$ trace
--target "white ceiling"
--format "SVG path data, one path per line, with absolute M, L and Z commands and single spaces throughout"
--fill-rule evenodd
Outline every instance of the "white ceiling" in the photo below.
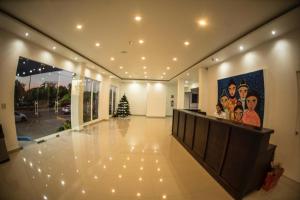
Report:
M 266 0 L 208 0 L 204 1 L 196 0 L 114 0 L 78 1 L 0 1 L 0 8 L 12 14 L 89 58 L 98 64 L 103 66 L 121 78 L 140 79 L 145 79 L 145 71 L 148 79 L 161 79 L 162 73 L 165 72 L 164 80 L 169 80 L 189 67 L 196 62 L 207 56 L 224 45 L 233 40 L 292 6 L 300 2 L 296 0 L 278 0 L 274 1 Z M 200 19 L 206 19 L 208 24 L 206 27 L 200 27 L 196 21 Z M 143 19 L 138 23 L 134 19 L 135 15 L 140 15 Z M 75 29 L 77 24 L 83 24 L 82 30 Z M 49 50 L 56 42 L 52 43 L 47 43 Z M 186 47 L 183 43 L 187 40 L 191 43 Z M 138 43 L 139 38 L 145 41 L 142 45 Z M 177 57 L 179 61 L 173 62 L 172 57 Z M 100 47 L 95 46 L 96 41 L 100 43 Z M 141 60 L 142 56 L 146 56 L 146 60 Z M 110 57 L 115 57 L 114 61 L 110 61 Z M 133 41 L 133 45 L 129 45 L 129 41 Z M 125 55 L 120 51 L 128 51 Z M 168 65 L 171 70 L 165 70 Z M 118 66 L 123 66 L 122 71 Z M 142 66 L 147 66 L 146 71 Z

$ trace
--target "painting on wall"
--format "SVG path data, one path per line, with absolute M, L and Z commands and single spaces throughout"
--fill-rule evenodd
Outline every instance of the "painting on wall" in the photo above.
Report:
M 226 119 L 233 120 L 237 122 L 259 127 L 263 127 L 264 107 L 264 81 L 263 70 L 253 72 L 226 78 L 218 80 L 218 104 L 221 108 L 222 112 L 226 113 Z

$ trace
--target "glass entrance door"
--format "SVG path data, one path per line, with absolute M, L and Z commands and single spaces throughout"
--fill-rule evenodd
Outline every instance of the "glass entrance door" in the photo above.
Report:
M 116 92 L 117 88 L 113 86 L 110 87 L 109 100 L 109 115 L 112 116 L 115 114 L 116 106 Z

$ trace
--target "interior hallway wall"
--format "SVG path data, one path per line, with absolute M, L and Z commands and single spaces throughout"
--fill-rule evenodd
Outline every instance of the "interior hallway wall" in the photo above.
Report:
M 166 91 L 167 89 L 165 84 L 159 83 L 148 83 L 147 86 L 147 103 L 146 116 L 151 117 L 165 117 L 166 115 Z
M 120 98 L 125 94 L 128 99 L 130 107 L 130 111 L 132 115 L 142 115 L 154 117 L 164 117 L 167 115 L 172 115 L 173 112 L 169 96 L 174 95 L 174 106 L 176 106 L 176 86 L 173 84 L 155 82 L 149 83 L 145 81 L 138 81 L 134 82 L 120 82 Z
M 299 29 L 261 45 L 246 52 L 242 53 L 219 64 L 208 68 L 206 81 L 207 86 L 203 87 L 199 82 L 200 95 L 199 99 L 205 98 L 204 103 L 200 103 L 200 108 L 203 108 L 209 115 L 213 115 L 217 101 L 217 80 L 262 69 L 264 70 L 265 92 L 265 104 L 264 127 L 274 129 L 275 133 L 271 137 L 271 143 L 276 144 L 277 148 L 275 156 L 275 161 L 280 162 L 285 169 L 285 175 L 299 182 L 300 182 L 300 135 L 295 134 L 296 128 L 297 110 L 298 106 L 297 93 L 297 80 L 296 71 L 300 71 L 300 31 Z

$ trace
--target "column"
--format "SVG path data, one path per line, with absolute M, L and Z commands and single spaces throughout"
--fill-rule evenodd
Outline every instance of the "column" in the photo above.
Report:
M 177 109 L 184 109 L 184 80 L 180 79 L 178 79 L 177 82 Z

